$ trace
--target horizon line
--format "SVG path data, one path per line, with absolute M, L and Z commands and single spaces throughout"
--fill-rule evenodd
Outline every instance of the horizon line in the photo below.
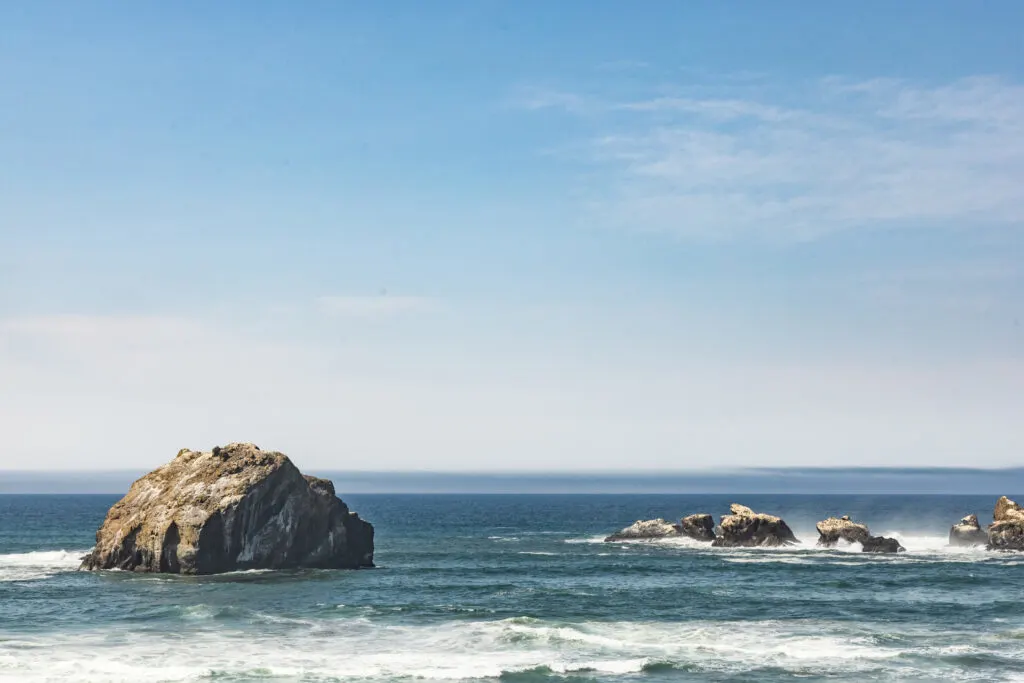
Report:
M 637 477 L 667 475 L 673 476 L 747 474 L 758 473 L 771 474 L 852 472 L 861 473 L 892 473 L 924 474 L 1024 472 L 1024 464 L 1015 466 L 997 467 L 939 466 L 810 466 L 790 465 L 729 468 L 620 470 L 614 469 L 574 470 L 415 470 L 409 469 L 377 470 L 348 469 L 328 467 L 311 467 L 309 471 L 340 473 L 355 475 L 473 476 L 517 477 L 614 476 Z M 121 475 L 152 472 L 157 468 L 147 470 L 127 468 L 107 469 L 22 469 L 0 468 L 0 475 L 62 475 L 77 474 L 100 475 Z

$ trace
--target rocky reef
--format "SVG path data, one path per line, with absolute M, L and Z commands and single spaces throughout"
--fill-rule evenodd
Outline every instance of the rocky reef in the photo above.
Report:
M 246 443 L 235 443 L 203 452 L 182 449 L 172 461 L 137 480 L 123 498 L 111 508 L 96 535 L 96 546 L 82 562 L 82 570 L 114 569 L 185 574 L 211 574 L 245 569 L 318 568 L 357 568 L 373 566 L 374 532 L 372 525 L 362 520 L 337 497 L 331 481 L 303 475 L 287 456 Z
M 745 506 L 733 503 L 730 507 L 731 514 L 723 516 L 719 528 L 719 533 L 712 543 L 717 547 L 774 547 L 790 545 L 799 543 L 789 526 L 779 517 L 763 513 L 758 513 Z
M 948 545 L 965 547 L 986 545 L 989 541 L 989 535 L 987 531 L 981 528 L 977 515 L 971 514 L 964 517 L 956 524 L 950 528 Z
M 661 518 L 650 520 L 638 520 L 632 525 L 605 538 L 605 542 L 611 542 L 672 537 L 680 535 L 680 531 L 677 526 Z
M 715 539 L 713 517 L 709 514 L 694 514 L 683 518 L 678 524 L 671 523 L 661 518 L 649 520 L 638 520 L 634 524 L 606 537 L 604 542 L 613 542 L 674 537 L 687 537 L 697 540 L 710 542 Z
M 852 521 L 848 515 L 839 518 L 831 517 L 817 523 L 816 528 L 819 534 L 817 545 L 823 547 L 834 547 L 841 540 L 851 543 L 864 543 L 871 535 L 866 525 Z

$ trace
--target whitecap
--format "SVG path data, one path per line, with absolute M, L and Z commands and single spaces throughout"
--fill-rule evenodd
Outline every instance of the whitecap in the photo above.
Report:
M 55 551 L 40 551 L 0 555 L 0 582 L 23 581 L 29 581 L 43 579 L 64 572 L 76 570 L 80 565 L 84 556 L 90 551 L 75 551 L 57 550 Z

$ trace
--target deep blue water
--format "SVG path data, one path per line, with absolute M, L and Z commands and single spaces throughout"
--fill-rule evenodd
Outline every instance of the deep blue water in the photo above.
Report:
M 199 578 L 75 572 L 78 557 L 91 546 L 95 530 L 117 496 L 0 496 L 0 681 L 396 681 L 400 680 L 607 681 L 942 680 L 1024 680 L 1024 556 L 945 548 L 948 527 L 969 511 L 989 520 L 996 496 L 548 495 L 342 495 L 352 508 L 377 526 L 377 570 L 363 571 L 250 572 Z M 717 549 L 689 541 L 604 545 L 599 538 L 642 517 L 676 518 L 696 511 L 723 515 L 733 501 L 783 516 L 806 543 L 796 550 Z M 871 525 L 873 533 L 899 536 L 909 552 L 896 557 L 861 554 L 856 546 L 832 551 L 814 548 L 813 522 L 832 514 L 848 514 Z

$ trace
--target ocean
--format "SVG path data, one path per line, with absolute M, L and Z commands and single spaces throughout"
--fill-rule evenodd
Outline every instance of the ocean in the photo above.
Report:
M 949 527 L 968 512 L 990 520 L 995 495 L 599 495 L 341 495 L 350 506 L 376 525 L 377 569 L 361 571 L 251 571 L 205 578 L 75 571 L 107 510 L 119 495 L 0 495 L 0 681 L 218 681 L 222 682 L 541 681 L 866 681 L 1024 681 L 1024 556 L 945 547 Z M 684 540 L 607 544 L 601 538 L 643 517 L 677 518 L 695 511 L 723 515 L 732 501 L 784 517 L 804 544 L 790 549 L 722 549 Z M 869 524 L 874 534 L 898 537 L 909 552 L 894 556 L 866 555 L 856 546 L 831 550 L 815 548 L 815 521 L 844 513 Z

